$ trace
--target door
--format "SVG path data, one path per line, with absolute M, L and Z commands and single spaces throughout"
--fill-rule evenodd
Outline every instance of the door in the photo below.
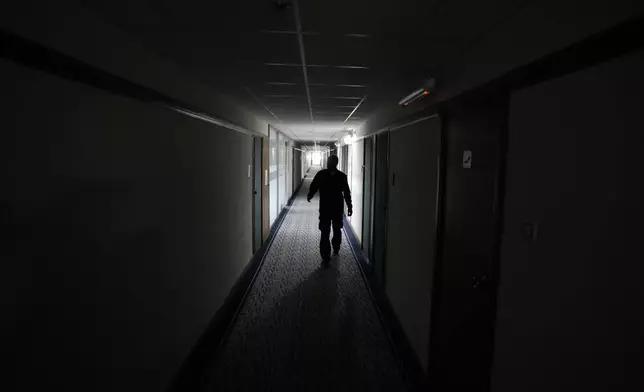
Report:
M 253 204 L 253 253 L 258 251 L 262 244 L 262 182 L 263 178 L 262 173 L 262 137 L 256 136 L 253 139 Z
M 446 152 L 444 162 L 444 182 L 442 198 L 441 243 L 437 261 L 435 281 L 438 294 L 434 297 L 431 332 L 430 367 L 430 378 L 436 391 L 469 390 L 483 392 L 489 390 L 489 375 L 491 367 L 496 300 L 496 272 L 498 264 L 498 248 L 500 237 L 501 171 L 507 114 L 507 97 L 486 97 L 485 102 L 473 102 L 449 109 L 445 114 Z
M 363 184 L 363 209 L 364 213 L 363 217 L 362 236 L 362 248 L 367 257 L 367 261 L 370 262 L 371 256 L 369 251 L 372 243 L 371 239 L 372 227 L 372 207 L 373 203 L 372 192 L 373 181 L 372 176 L 374 172 L 373 167 L 373 137 L 368 137 L 364 139 Z
M 290 163 L 292 168 L 291 179 L 292 189 L 291 193 L 292 195 L 301 180 L 301 151 L 300 151 L 293 148 L 289 151 L 291 151 L 291 156 Z
M 278 156 L 278 160 L 277 199 L 277 207 L 276 218 L 281 213 L 287 202 L 287 182 L 286 151 L 287 141 L 282 133 L 278 133 L 278 148 L 277 152 Z
M 441 147 L 441 126 L 439 117 L 433 117 L 390 132 L 389 147 L 389 180 L 386 249 L 386 292 L 390 302 L 423 368 L 427 369 L 428 362 L 431 298 L 437 229 L 436 213 L 438 196 L 439 162 Z
M 376 136 L 375 178 L 375 192 L 373 214 L 373 248 L 369 255 L 374 267 L 374 278 L 383 288 L 386 284 L 385 267 L 386 241 L 388 186 L 388 174 L 389 132 L 385 132 Z
M 278 201 L 278 193 L 279 187 L 278 180 L 279 176 L 278 167 L 278 157 L 279 153 L 278 138 L 278 132 L 271 127 L 269 127 L 269 147 L 270 151 L 269 162 L 268 185 L 270 192 L 269 197 L 268 197 L 270 206 L 269 211 L 270 223 L 271 227 L 279 214 Z
M 342 160 L 341 165 L 342 169 L 341 170 L 346 174 L 350 174 L 349 171 L 349 145 L 344 145 L 342 148 Z
M 269 185 L 269 174 L 270 166 L 269 162 L 270 150 L 269 145 L 270 147 L 269 139 L 263 136 L 262 141 L 262 165 L 261 169 L 262 173 L 262 185 L 261 187 L 262 191 L 261 195 L 262 201 L 262 244 L 267 238 L 270 231 L 270 209 L 269 196 L 270 192 Z
M 286 161 L 287 173 L 286 172 L 287 178 L 287 194 L 286 196 L 287 204 L 290 199 L 293 193 L 293 184 L 294 186 L 293 177 L 294 173 L 293 156 L 293 147 L 288 145 L 287 150 L 287 157 Z

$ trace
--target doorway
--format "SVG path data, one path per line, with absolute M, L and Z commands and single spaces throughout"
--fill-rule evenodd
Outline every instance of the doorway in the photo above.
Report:
M 504 149 L 507 126 L 508 97 L 504 94 L 485 97 L 485 102 L 478 101 L 466 102 L 446 108 L 444 114 L 446 120 L 443 131 L 445 135 L 444 179 L 439 230 L 442 232 L 437 255 L 435 274 L 435 294 L 432 305 L 432 314 L 430 360 L 430 376 L 436 391 L 466 390 L 489 391 L 496 309 L 498 251 L 500 244 Z M 466 150 L 473 152 L 476 161 L 468 167 L 463 166 L 463 157 Z
M 376 136 L 375 140 L 376 144 L 375 149 L 376 153 L 375 160 L 375 176 L 373 218 L 373 239 L 372 248 L 369 253 L 369 257 L 372 262 L 374 270 L 374 279 L 381 287 L 385 287 L 386 280 L 385 271 L 385 264 L 387 228 L 388 188 L 389 140 L 389 132 L 384 132 Z
M 372 219 L 373 199 L 374 192 L 372 190 L 374 182 L 373 176 L 375 172 L 374 167 L 374 137 L 368 137 L 364 139 L 363 184 L 364 184 L 363 199 L 363 215 L 362 238 L 362 247 L 363 251 L 366 256 L 367 262 L 371 263 L 372 227 L 373 223 Z
M 262 162 L 263 138 L 256 135 L 253 139 L 253 158 L 252 162 L 253 176 L 253 227 L 253 253 L 257 252 L 260 248 L 262 244 Z

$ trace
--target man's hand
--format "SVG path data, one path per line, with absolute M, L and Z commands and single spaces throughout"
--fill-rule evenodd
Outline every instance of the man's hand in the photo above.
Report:
M 353 214 L 353 212 L 352 208 L 349 208 L 348 211 L 348 215 L 350 218 Z
M 310 203 L 311 202 L 311 198 L 309 197 L 307 197 L 307 201 Z

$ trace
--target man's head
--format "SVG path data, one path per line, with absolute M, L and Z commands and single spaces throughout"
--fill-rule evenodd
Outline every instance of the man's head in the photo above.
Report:
M 331 155 L 328 157 L 327 164 L 327 168 L 330 169 L 337 169 L 337 167 L 339 160 L 337 156 L 335 155 Z

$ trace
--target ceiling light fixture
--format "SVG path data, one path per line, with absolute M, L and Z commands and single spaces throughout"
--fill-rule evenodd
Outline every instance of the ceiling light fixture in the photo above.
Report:
M 346 145 L 348 145 L 353 144 L 353 143 L 355 140 L 356 139 L 355 130 L 351 128 L 350 128 L 345 131 L 348 134 L 346 135 L 342 138 L 343 143 Z
M 367 96 L 365 95 L 358 103 L 355 107 L 343 122 L 344 123 L 346 123 L 351 117 L 358 109 L 360 106 L 365 100 Z
M 308 101 L 309 114 L 311 123 L 314 123 L 313 109 L 308 77 L 307 70 L 307 63 L 305 57 L 305 53 L 303 37 L 302 32 L 303 32 L 299 8 L 298 0 L 293 0 L 294 15 L 297 33 L 298 43 L 302 70 L 307 99 Z
M 425 81 L 422 86 L 403 98 L 399 101 L 399 105 L 404 108 L 405 108 L 411 103 L 425 96 L 429 95 L 431 91 L 435 88 L 436 83 L 434 78 Z

